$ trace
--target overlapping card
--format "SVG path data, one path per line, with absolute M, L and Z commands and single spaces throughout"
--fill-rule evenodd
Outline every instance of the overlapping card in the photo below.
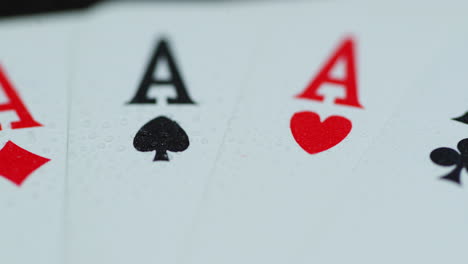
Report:
M 1 22 L 0 28 L 0 122 L 1 126 L 0 139 L 0 263 L 41 263 L 56 264 L 63 263 L 64 253 L 66 185 L 66 176 L 68 120 L 68 89 L 71 72 L 71 57 L 73 53 L 74 30 L 79 22 L 74 15 L 64 16 L 55 15 L 50 17 L 39 17 Z
M 0 125 L 0 263 L 113 263 L 344 263 L 442 263 L 464 263 L 463 247 L 465 240 L 464 182 L 468 171 L 468 111 L 464 87 L 465 37 L 463 5 L 385 3 L 379 4 L 320 2 L 315 3 L 263 4 L 236 3 L 165 5 L 147 3 L 107 4 L 88 11 L 84 16 L 26 19 L 0 24 Z

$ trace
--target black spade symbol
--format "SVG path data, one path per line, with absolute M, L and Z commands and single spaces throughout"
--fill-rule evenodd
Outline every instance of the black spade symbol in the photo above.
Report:
M 145 124 L 137 133 L 134 138 L 133 144 L 136 150 L 144 152 L 156 151 L 156 153 L 153 161 L 169 161 L 167 151 L 176 152 L 180 152 L 186 150 L 189 145 L 189 138 L 185 132 L 175 121 L 163 116 L 159 116 Z
M 457 144 L 457 148 L 459 152 L 453 149 L 445 147 L 435 149 L 431 152 L 430 157 L 433 162 L 441 166 L 456 166 L 451 172 L 446 175 L 442 176 L 441 179 L 451 181 L 457 184 L 461 184 L 461 173 L 464 167 L 468 172 L 468 138 L 462 140 Z

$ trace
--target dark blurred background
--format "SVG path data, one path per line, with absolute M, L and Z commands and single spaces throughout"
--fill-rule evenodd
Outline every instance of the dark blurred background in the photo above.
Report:
M 39 13 L 52 12 L 56 12 L 64 10 L 83 9 L 88 7 L 97 2 L 100 2 L 100 0 L 4 0 L 0 2 L 0 17 L 6 17 Z
M 54 12 L 67 11 L 85 9 L 99 2 L 118 1 L 143 1 L 166 2 L 191 2 L 195 1 L 200 2 L 206 2 L 229 1 L 233 2 L 240 1 L 249 1 L 247 0 L 0 0 L 0 19 L 9 17 Z M 264 0 L 255 0 L 259 2 Z M 275 0 L 267 0 L 271 2 Z M 294 1 L 292 0 L 284 0 L 287 1 Z
M 45 13 L 54 12 L 74 10 L 84 9 L 89 7 L 99 2 L 116 1 L 124 1 L 122 0 L 0 0 L 0 18 L 15 16 L 20 16 L 24 15 Z M 191 2 L 196 0 L 137 0 L 140 1 L 146 1 L 169 2 Z M 212 2 L 220 0 L 197 0 L 196 1 Z M 221 0 L 224 1 L 241 1 L 239 0 Z M 135 0 L 128 0 L 131 1 L 137 1 Z

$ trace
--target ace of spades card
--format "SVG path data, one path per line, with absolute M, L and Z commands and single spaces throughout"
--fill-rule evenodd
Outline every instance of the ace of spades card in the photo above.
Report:
M 77 21 L 73 15 L 67 17 L 56 15 L 45 17 L 40 16 L 2 21 L 0 28 L 0 206 L 0 263 L 19 263 L 58 264 L 63 263 L 64 244 L 65 184 L 66 179 L 68 96 L 73 34 Z
M 239 23 L 235 8 L 229 9 L 187 6 L 165 7 L 149 5 L 127 5 L 123 4 L 95 11 L 81 37 L 72 98 L 70 133 L 68 238 L 67 254 L 69 263 L 176 263 L 179 248 L 191 223 L 193 213 L 198 206 L 206 183 L 205 178 L 212 169 L 230 116 L 239 97 L 238 93 L 247 76 L 259 34 L 253 26 L 246 31 L 247 19 Z
M 442 52 L 447 45 L 460 38 L 462 15 L 445 16 L 447 9 L 436 9 L 440 14 L 420 10 L 414 6 L 385 5 L 381 6 L 337 5 L 332 3 L 314 6 L 304 3 L 302 7 L 278 6 L 262 10 L 268 34 L 251 75 L 250 81 L 243 91 L 239 107 L 232 119 L 215 168 L 210 176 L 210 181 L 192 230 L 188 237 L 183 263 L 340 263 L 345 261 L 328 262 L 325 255 L 319 254 L 321 240 L 326 236 L 335 211 L 335 202 L 347 198 L 347 193 L 340 193 L 342 182 L 355 178 L 352 169 L 408 92 L 417 89 L 415 83 L 436 55 Z M 335 249 L 334 241 L 330 241 L 330 249 Z M 393 167 L 381 166 L 391 172 Z M 378 177 L 377 171 L 371 177 Z
M 327 227 L 328 233 L 320 243 L 317 258 L 332 263 L 357 260 L 361 263 L 393 263 L 397 262 L 420 263 L 464 263 L 466 259 L 465 245 L 468 241 L 468 233 L 465 227 L 468 220 L 466 205 L 468 194 L 466 186 L 468 173 L 467 164 L 467 151 L 468 125 L 462 121 L 468 109 L 468 90 L 466 39 L 448 44 L 442 56 L 434 56 L 434 62 L 425 71 L 419 82 L 420 89 L 407 92 L 407 98 L 383 128 L 381 134 L 373 140 L 372 145 L 352 171 L 353 177 L 343 181 L 339 192 L 347 196 L 334 204 L 337 209 Z M 341 251 L 339 256 L 330 252 Z

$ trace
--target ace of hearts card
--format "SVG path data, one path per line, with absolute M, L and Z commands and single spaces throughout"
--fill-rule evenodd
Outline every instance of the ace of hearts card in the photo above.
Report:
M 210 176 L 208 187 L 187 242 L 183 263 L 328 263 L 325 255 L 319 254 L 321 239 L 327 236 L 328 226 L 335 215 L 335 202 L 347 199 L 347 192 L 343 193 L 342 182 L 354 177 L 352 170 L 404 98 L 419 88 L 416 83 L 437 55 L 443 53 L 447 47 L 461 38 L 463 14 L 446 15 L 452 9 L 436 8 L 422 11 L 415 6 L 403 9 L 397 5 L 363 7 L 339 3 L 290 8 L 284 6 L 263 10 L 263 22 L 268 25 L 265 43 L 257 59 L 248 84 L 243 91 L 239 106 L 232 119 L 215 168 Z M 311 15 L 311 10 L 323 15 Z M 439 14 L 427 10 L 438 10 Z
M 338 192 L 346 194 L 346 198 L 334 204 L 335 210 L 333 220 L 329 222 L 326 235 L 319 245 L 320 259 L 327 259 L 331 262 L 340 262 L 344 260 L 357 259 L 364 263 L 394 263 L 403 259 L 407 262 L 420 263 L 464 263 L 466 258 L 464 249 L 468 236 L 465 226 L 468 218 L 465 201 L 468 195 L 464 187 L 468 173 L 468 104 L 466 65 L 468 55 L 465 51 L 466 39 L 448 44 L 443 56 L 435 56 L 433 65 L 427 68 L 419 83 L 420 89 L 407 92 L 407 98 L 397 112 L 393 114 L 371 146 L 352 170 L 353 177 L 344 180 Z M 332 253 L 338 248 L 342 250 L 340 256 Z

